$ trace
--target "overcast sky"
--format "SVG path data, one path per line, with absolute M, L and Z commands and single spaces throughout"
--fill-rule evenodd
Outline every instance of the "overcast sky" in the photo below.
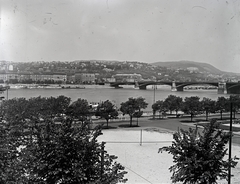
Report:
M 208 63 L 224 71 L 240 72 L 240 0 L 123 0 L 8 0 L 0 0 L 1 4 L 0 15 L 0 60 L 19 62 L 32 61 L 59 61 L 90 60 L 94 59 L 103 60 L 135 61 L 144 62 L 172 61 L 187 60 Z

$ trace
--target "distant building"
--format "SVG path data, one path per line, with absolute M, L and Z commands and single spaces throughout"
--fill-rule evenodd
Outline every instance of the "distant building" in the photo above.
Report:
M 0 65 L 0 71 L 7 71 L 5 72 L 9 71 L 12 72 L 14 69 L 14 65 L 10 63 L 6 62 L 1 62 Z
M 17 77 L 18 82 L 27 81 L 31 80 L 31 73 L 29 72 L 21 72 L 19 73 L 18 74 L 18 79 Z
M 18 79 L 18 74 L 14 72 L 6 72 L 5 75 L 5 81 L 3 82 L 7 81 L 10 82 L 14 81 L 18 81 L 19 77 Z
M 66 82 L 67 76 L 66 74 L 60 73 L 43 73 L 21 72 L 13 72 L 7 71 L 9 72 L 1 72 L 0 75 L 0 80 L 2 80 L 4 82 L 10 82 L 8 83 L 17 82 L 24 82 L 29 81 L 29 80 L 33 82 L 42 81 L 62 82 L 62 83 Z
M 80 84 L 85 83 L 90 84 L 95 83 L 95 78 L 96 80 L 95 74 L 87 73 L 76 73 L 75 76 L 75 83 L 79 83 Z
M 8 67 L 9 72 L 10 71 L 13 71 L 13 65 L 10 64 Z
M 116 82 L 116 79 L 112 77 L 113 78 L 104 78 L 102 79 L 106 82 L 110 82 L 108 83 L 112 82 Z
M 67 74 L 67 83 L 71 83 L 71 84 L 75 83 L 75 74 L 73 73 L 69 74 Z
M 1 82 L 5 82 L 7 80 L 7 76 L 5 72 L 1 72 L 0 75 L 0 80 Z
M 38 76 L 38 80 L 43 81 L 47 81 L 52 80 L 52 78 L 53 74 L 51 73 L 43 73 L 39 75 Z
M 144 80 L 143 79 L 141 74 L 139 74 L 133 73 L 135 74 L 117 74 L 112 76 L 114 79 L 115 77 L 116 82 L 132 82 Z
M 67 75 L 63 73 L 53 73 L 52 78 L 53 81 L 56 82 L 61 82 L 65 83 L 67 80 Z
M 191 72 L 192 74 L 192 72 L 196 72 L 200 70 L 196 67 L 188 67 L 187 70 Z

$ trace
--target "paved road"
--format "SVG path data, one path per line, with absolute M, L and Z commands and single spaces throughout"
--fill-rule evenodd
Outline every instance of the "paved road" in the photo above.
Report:
M 191 127 L 195 128 L 196 126 L 196 122 L 191 123 L 189 117 L 177 118 L 156 119 L 154 120 L 150 118 L 152 117 L 143 117 L 138 119 L 138 124 L 141 128 L 145 129 L 146 128 L 151 128 L 166 129 L 174 132 L 179 130 L 177 129 L 181 129 L 188 130 L 190 126 Z M 129 120 L 124 120 L 126 121 L 116 122 L 109 122 L 109 126 L 117 128 L 122 127 L 127 127 L 129 124 Z M 233 132 L 233 134 L 232 143 L 240 145 L 240 132 Z M 204 120 L 204 115 L 203 117 L 198 117 L 194 118 L 196 121 L 196 119 L 200 119 Z M 135 125 L 137 124 L 137 120 L 135 119 L 134 118 L 133 125 Z
M 196 122 L 194 123 L 189 123 L 189 118 L 174 118 L 162 120 L 151 120 L 148 118 L 144 118 L 139 121 L 139 125 L 142 127 L 146 127 L 150 125 L 154 127 L 167 129 L 173 131 L 177 131 L 178 129 L 182 129 L 187 130 L 190 128 L 188 127 L 196 128 Z M 233 134 L 232 143 L 240 145 L 240 132 L 233 132 Z

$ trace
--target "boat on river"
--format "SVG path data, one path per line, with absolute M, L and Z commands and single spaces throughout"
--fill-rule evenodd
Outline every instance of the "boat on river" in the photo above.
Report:
M 63 86 L 60 88 L 65 89 L 85 89 L 85 87 L 83 86 Z
M 11 85 L 11 87 L 9 88 L 14 89 L 25 89 L 29 88 L 25 85 Z
M 28 89 L 59 89 L 62 87 L 58 85 L 54 85 L 42 84 L 37 84 L 35 85 L 30 85 L 29 84 Z

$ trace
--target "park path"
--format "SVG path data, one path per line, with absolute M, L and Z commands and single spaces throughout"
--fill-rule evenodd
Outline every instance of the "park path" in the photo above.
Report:
M 152 117 L 142 117 L 138 119 L 138 123 L 139 127 L 133 127 L 130 129 L 150 129 L 148 128 L 157 129 L 163 131 L 175 132 L 179 130 L 180 129 L 188 130 L 190 128 L 188 127 L 196 128 L 196 123 L 198 122 L 190 122 L 190 117 L 170 118 L 160 119 L 156 117 L 156 119 L 152 119 Z M 125 119 L 127 120 L 117 121 L 110 121 L 109 123 L 109 127 L 114 128 L 128 128 L 129 130 L 129 119 Z M 235 144 L 240 145 L 240 132 L 233 132 L 233 134 L 232 143 Z M 207 121 L 205 121 L 205 116 L 198 116 L 200 117 L 195 117 L 194 120 L 202 120 L 203 123 Z M 133 121 L 133 125 L 137 125 L 137 121 L 134 117 Z M 239 113 L 236 117 L 236 119 L 240 117 Z M 199 129 L 202 129 L 201 125 L 200 127 L 199 125 Z M 209 119 L 210 119 L 215 116 L 211 116 L 213 117 L 209 117 Z

